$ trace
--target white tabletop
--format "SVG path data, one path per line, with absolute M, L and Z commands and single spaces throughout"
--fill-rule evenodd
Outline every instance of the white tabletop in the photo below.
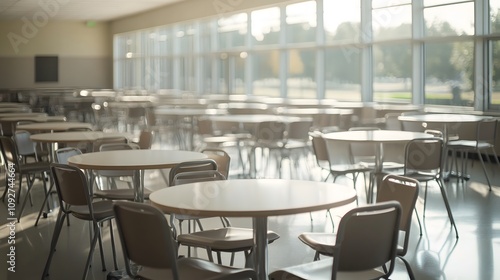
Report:
M 375 142 L 379 143 L 398 142 L 406 142 L 418 138 L 428 138 L 433 136 L 426 133 L 406 131 L 390 130 L 372 130 L 366 131 L 360 130 L 362 131 L 349 131 L 335 132 L 323 134 L 323 138 L 326 139 L 342 141 L 359 142 Z
M 237 179 L 229 180 L 185 184 L 163 189 L 154 192 L 149 196 L 152 203 L 166 212 L 181 214 L 187 211 L 191 214 L 201 216 L 253 217 L 259 217 L 296 214 L 338 207 L 355 201 L 356 194 L 353 188 L 339 184 L 311 181 L 288 180 L 278 179 Z
M 31 131 L 66 131 L 70 129 L 86 128 L 90 129 L 92 128 L 92 124 L 88 123 L 76 122 L 47 122 L 43 123 L 37 123 L 25 124 L 17 126 L 17 129 Z
M 46 133 L 34 134 L 30 137 L 32 141 L 46 143 L 69 143 L 92 142 L 98 140 L 105 139 L 123 137 L 130 139 L 134 136 L 128 133 L 113 132 L 91 131 L 76 131 L 74 132 L 66 132 Z
M 63 122 L 67 119 L 66 118 L 65 116 L 46 116 L 37 115 L 33 116 L 18 116 L 2 117 L 1 116 L 0 121 L 5 122 L 29 121 L 38 123 L 45 122 Z
M 198 152 L 175 150 L 121 150 L 117 151 L 108 151 L 89 153 L 73 156 L 68 159 L 68 164 L 76 166 L 83 169 L 106 170 L 116 170 L 161 169 L 170 168 L 181 162 L 199 160 L 208 158 L 205 154 Z
M 482 120 L 486 118 L 492 118 L 489 116 L 474 115 L 462 114 L 419 114 L 417 115 L 401 116 L 397 118 L 401 121 L 427 122 L 442 123 L 468 122 L 477 122 Z
M 227 110 L 223 109 L 213 109 L 193 108 L 163 108 L 159 109 L 155 109 L 155 111 L 154 111 L 156 115 L 169 116 L 194 116 L 215 115 L 220 115 L 227 114 Z
M 306 115 L 310 116 L 319 114 L 344 115 L 352 115 L 354 110 L 350 109 L 346 109 L 326 108 L 298 108 L 284 107 L 280 107 L 275 109 L 275 110 L 277 114 L 290 115 Z
M 274 121 L 291 122 L 305 120 L 312 120 L 312 118 L 306 118 L 291 116 L 279 116 L 275 115 L 255 114 L 251 114 L 249 115 L 232 115 L 212 116 L 208 117 L 213 121 L 221 121 L 228 122 L 254 124 L 266 121 Z

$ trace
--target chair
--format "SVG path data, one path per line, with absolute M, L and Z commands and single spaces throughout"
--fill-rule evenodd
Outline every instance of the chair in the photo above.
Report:
M 462 156 L 462 166 L 461 170 L 462 174 L 466 174 L 467 161 L 469 152 L 473 152 L 477 153 L 490 190 L 491 192 L 491 183 L 483 158 L 483 152 L 490 150 L 494 157 L 498 166 L 500 167 L 500 163 L 495 150 L 496 132 L 498 121 L 493 118 L 489 119 L 485 119 L 477 123 L 475 137 L 474 139 L 461 139 L 447 142 L 446 148 L 452 151 L 452 155 L 456 161 L 457 152 L 460 152 Z M 487 161 L 491 164 L 488 154 L 487 156 Z
M 68 160 L 71 156 L 78 155 L 82 154 L 82 151 L 75 147 L 63 147 L 65 148 L 60 148 L 55 151 L 55 162 L 58 163 L 63 164 L 67 164 Z M 52 187 L 53 185 L 52 184 L 45 196 L 45 198 L 44 202 L 42 205 L 47 201 L 52 191 Z M 42 212 L 43 208 L 41 208 L 37 217 L 35 224 L 36 227 L 42 214 Z M 44 214 L 44 218 L 46 218 L 47 214 Z M 68 226 L 69 224 L 69 216 L 68 218 Z
M 346 213 L 342 218 L 339 224 L 333 247 L 332 258 L 312 262 L 286 268 L 275 271 L 270 274 L 270 279 L 274 280 L 289 279 L 343 279 L 373 279 L 388 278 L 394 270 L 401 216 L 401 207 L 397 201 L 389 201 L 355 208 Z M 385 269 L 388 262 L 390 267 Z M 384 267 L 383 271 L 378 268 Z
M 212 251 L 217 254 L 218 263 L 222 264 L 221 252 L 227 252 L 231 253 L 230 266 L 234 264 L 234 253 L 243 251 L 245 254 L 245 259 L 247 263 L 253 259 L 251 254 L 254 244 L 253 229 L 245 228 L 232 227 L 228 218 L 220 217 L 223 226 L 219 228 L 205 230 L 197 217 L 186 215 L 171 215 L 171 224 L 173 225 L 173 218 L 179 219 L 179 233 L 176 238 L 179 245 L 184 245 L 190 247 L 200 247 L 206 249 L 209 260 L 213 262 Z M 180 172 L 176 174 L 170 185 L 179 185 L 196 182 L 223 180 L 227 179 L 221 173 L 215 170 L 203 170 L 197 171 Z M 181 224 L 183 220 L 196 220 L 201 230 L 191 232 L 190 226 L 188 233 L 182 233 L 182 226 Z M 272 243 L 279 238 L 279 235 L 269 230 L 267 234 L 268 243 Z
M 85 174 L 79 168 L 65 164 L 53 163 L 51 168 L 60 204 L 59 211 L 52 239 L 48 258 L 43 273 L 42 280 L 48 275 L 51 263 L 65 218 L 71 214 L 74 218 L 92 222 L 93 228 L 89 253 L 87 259 L 82 279 L 86 279 L 93 255 L 96 243 L 99 241 L 100 251 L 103 269 L 106 270 L 102 246 L 101 233 L 101 224 L 105 221 L 110 221 L 110 234 L 115 270 L 117 267 L 113 231 L 111 220 L 114 218 L 113 205 L 111 201 L 100 201 L 94 202 L 92 199 Z
M 292 167 L 292 162 L 294 166 L 296 175 L 300 174 L 301 168 L 300 163 L 300 159 L 303 158 L 306 162 L 310 153 L 311 142 L 310 144 L 309 134 L 310 130 L 313 125 L 312 120 L 302 120 L 298 121 L 294 121 L 289 123 L 287 129 L 285 133 L 285 142 L 283 147 L 281 151 L 280 168 L 280 179 L 281 177 L 281 164 L 284 159 L 289 159 L 289 166 L 291 174 L 293 174 Z M 306 172 L 310 175 L 309 169 L 309 165 L 307 164 L 304 166 L 307 168 Z
M 13 138 L 5 136 L 0 136 L 0 144 L 2 152 L 2 156 L 5 163 L 6 174 L 13 173 L 17 174 L 19 177 L 19 184 L 17 196 L 18 203 L 21 197 L 23 176 L 26 177 L 27 185 L 27 191 L 22 203 L 21 207 L 19 210 L 17 218 L 19 223 L 28 199 L 31 201 L 31 191 L 35 181 L 36 175 L 40 175 L 43 183 L 45 194 L 48 193 L 46 178 L 50 177 L 50 166 L 48 162 L 26 162 L 22 161 L 18 151 L 17 146 Z M 4 201 L 6 195 L 12 182 L 8 182 L 13 178 L 9 176 L 5 176 L 5 190 L 2 199 Z M 47 209 L 49 209 L 49 205 L 47 203 Z M 43 208 L 43 203 L 41 207 Z
M 261 158 L 266 161 L 266 167 L 262 170 L 268 170 L 267 167 L 274 151 L 280 156 L 283 148 L 285 144 L 285 132 L 287 128 L 286 123 L 278 121 L 264 121 L 257 124 L 255 129 L 254 136 L 253 140 L 250 141 L 252 146 L 250 153 L 250 162 L 253 163 L 253 169 L 251 163 L 250 174 L 253 172 L 256 176 L 257 171 L 256 154 L 256 149 L 261 149 Z M 279 156 L 276 159 L 276 170 L 281 170 L 281 161 Z M 268 151 L 267 159 L 264 155 L 265 151 Z
M 141 203 L 129 202 L 120 201 L 115 203 L 114 210 L 116 217 L 116 222 L 122 246 L 127 274 L 134 279 L 175 279 L 258 279 L 255 270 L 244 268 L 242 269 L 223 266 L 204 260 L 196 258 L 178 258 L 177 250 L 172 237 L 172 230 L 168 224 L 163 213 L 158 209 L 153 206 Z M 142 267 L 137 273 L 131 267 L 130 262 L 132 262 Z M 156 229 L 148 231 L 148 238 L 143 238 L 144 229 Z
M 412 215 L 414 211 L 419 189 L 419 183 L 417 180 L 393 174 L 386 175 L 378 188 L 377 197 L 377 203 L 392 201 L 397 201 L 401 204 L 402 213 L 399 230 L 404 237 L 402 245 L 397 247 L 397 255 L 404 263 L 411 279 L 415 279 L 410 264 L 403 257 L 407 254 L 412 219 Z M 333 256 L 336 235 L 331 233 L 314 233 L 303 233 L 298 237 L 302 242 L 316 251 L 314 261 L 320 260 L 320 255 Z
M 361 162 L 354 163 L 352 157 L 351 147 L 350 142 L 332 140 L 323 138 L 323 141 L 325 141 L 329 164 L 329 172 L 332 174 L 334 183 L 339 176 L 352 175 L 353 186 L 356 190 L 357 177 L 361 174 L 366 174 L 364 173 L 373 171 L 373 167 L 368 166 Z
M 229 178 L 229 173 L 230 169 L 231 159 L 228 153 L 221 149 L 207 148 L 201 151 L 202 153 L 207 155 L 209 159 L 210 159 L 214 160 L 217 164 L 217 169 L 225 178 Z
M 390 130 L 403 130 L 402 124 L 398 117 L 401 116 L 401 113 L 393 112 L 395 113 L 386 113 L 384 117 L 385 119 L 385 129 Z
M 309 132 L 309 137 L 311 140 L 311 142 L 317 166 L 323 171 L 328 171 L 328 175 L 323 179 L 322 177 L 322 180 L 326 182 L 331 174 L 330 169 L 330 165 L 328 159 L 328 153 L 327 151 L 325 139 L 322 138 L 322 133 L 319 131 L 311 131 L 313 132 Z
M 98 198 L 113 200 L 128 200 L 133 201 L 135 198 L 135 193 L 130 181 L 127 182 L 129 189 L 117 188 L 115 179 L 116 180 L 122 177 L 133 177 L 135 172 L 128 170 L 100 170 L 95 174 L 98 176 L 107 178 L 108 182 L 112 184 L 113 188 L 106 189 L 102 188 L 98 189 L 93 192 L 93 195 Z M 108 143 L 100 145 L 100 151 L 127 150 L 140 149 L 140 145 L 133 143 Z M 145 188 L 144 191 L 144 198 L 149 200 L 149 195 L 153 192 Z
M 31 140 L 31 133 L 27 131 L 23 130 L 16 130 L 13 136 L 14 141 L 15 141 L 19 156 L 21 156 L 22 161 L 26 162 L 30 159 L 37 161 L 48 161 L 49 155 L 48 150 L 43 150 L 41 146 Z
M 428 181 L 434 181 L 438 184 L 451 224 L 454 228 L 458 238 L 458 232 L 451 210 L 444 187 L 443 176 L 443 166 L 444 142 L 442 138 L 432 137 L 434 138 L 420 138 L 414 139 L 408 142 L 405 147 L 405 163 L 403 172 L 403 176 L 410 177 L 415 179 L 421 182 L 425 182 L 424 205 L 424 217 L 425 215 L 425 211 Z
M 139 135 L 138 141 L 134 143 L 138 145 L 140 149 L 150 149 L 153 143 L 154 137 L 154 132 L 150 130 L 142 130 Z

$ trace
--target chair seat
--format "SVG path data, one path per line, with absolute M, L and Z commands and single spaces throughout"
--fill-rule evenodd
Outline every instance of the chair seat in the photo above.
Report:
M 477 143 L 477 141 L 473 140 L 455 140 L 457 141 L 452 141 L 447 143 L 447 148 L 458 149 L 476 149 L 476 147 L 479 149 L 484 149 L 491 148 L 495 147 L 492 144 L 484 142 L 481 142 Z
M 254 244 L 253 235 L 253 229 L 245 228 L 228 227 L 226 228 L 222 228 L 199 231 L 187 234 L 181 234 L 177 236 L 177 241 L 183 245 L 197 247 L 209 247 L 214 251 L 224 251 L 228 252 L 239 251 L 243 248 L 252 248 Z M 267 236 L 268 242 L 271 243 L 280 237 L 278 234 L 272 231 L 268 231 Z
M 374 169 L 360 163 L 356 164 L 339 164 L 331 165 L 329 169 L 333 172 L 340 173 L 344 173 L 349 174 L 347 173 L 366 172 L 371 171 Z
M 94 218 L 98 221 L 114 217 L 113 206 L 113 202 L 109 200 L 104 201 L 98 201 L 92 203 Z M 75 217 L 79 219 L 86 220 L 92 220 L 92 216 L 90 214 L 89 209 L 87 205 L 81 206 L 70 206 L 70 210 Z
M 298 238 L 304 243 L 316 251 L 320 252 L 324 255 L 333 255 L 333 248 L 332 248 L 335 243 L 337 238 L 336 234 L 330 233 L 310 232 L 300 234 Z
M 226 266 L 218 265 L 212 262 L 203 259 L 193 258 L 180 258 L 177 262 L 179 275 L 179 279 L 191 280 L 192 279 L 218 279 L 218 277 L 225 277 L 234 276 L 234 279 L 243 279 L 246 277 L 250 278 L 255 276 L 255 272 L 251 269 L 239 268 L 235 268 Z M 142 279 L 160 279 L 164 280 L 173 279 L 171 269 L 159 269 L 144 267 L 137 275 Z
M 103 198 L 113 200 L 129 200 L 133 201 L 135 197 L 134 194 L 134 189 L 111 189 L 107 190 L 98 190 L 94 191 L 94 196 L 101 198 Z M 144 191 L 144 197 L 145 199 L 149 199 L 149 195 L 153 192 L 150 190 L 145 188 Z
M 326 279 L 331 279 L 333 262 L 332 258 L 325 258 L 325 259 L 317 261 L 313 263 L 308 263 L 294 266 L 272 272 L 269 276 L 271 280 L 294 279 L 313 279 L 317 280 Z M 356 280 L 363 279 L 378 279 L 385 274 L 381 271 L 375 269 L 371 270 L 359 271 L 354 272 L 342 271 L 338 271 L 336 275 L 336 279 Z

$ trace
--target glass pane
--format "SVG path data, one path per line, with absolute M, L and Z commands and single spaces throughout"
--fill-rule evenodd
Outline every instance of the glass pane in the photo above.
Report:
M 317 98 L 316 92 L 315 69 L 316 68 L 315 61 L 316 63 L 315 51 L 307 50 L 301 50 L 291 49 L 288 54 L 288 73 L 287 86 L 288 88 L 287 97 L 292 98 Z
M 496 33 L 500 32 L 500 0 L 490 0 L 490 32 L 492 33 Z
M 425 45 L 425 104 L 431 104 L 465 106 L 473 106 L 474 99 L 473 86 L 473 55 L 474 51 L 473 46 L 473 42 L 455 42 L 453 43 L 429 43 Z
M 402 100 L 411 101 L 412 80 L 412 70 L 411 48 L 409 44 L 398 44 L 396 45 L 384 45 L 374 46 L 373 50 L 374 64 L 374 79 L 373 83 L 374 101 Z
M 253 95 L 257 95 L 275 97 L 280 97 L 280 80 L 279 76 L 280 66 L 280 54 L 278 50 L 272 50 L 274 51 L 262 52 L 256 53 L 252 55 L 253 67 Z
M 465 3 L 428 8 L 424 9 L 424 18 L 426 26 L 426 36 L 442 36 L 465 35 L 474 35 L 474 5 L 473 1 L 468 3 Z
M 287 37 L 287 42 L 291 43 L 310 42 L 314 42 L 316 38 L 316 1 L 309 1 L 288 5 L 286 8 Z
M 245 40 L 247 32 L 247 13 L 240 13 L 228 17 L 222 18 L 217 21 L 217 29 L 219 40 L 219 49 L 226 49 L 245 46 Z
M 491 61 L 491 90 L 490 103 L 496 106 L 500 105 L 500 41 L 495 41 L 491 42 L 492 54 Z
M 178 48 L 177 52 L 180 53 L 186 53 L 184 54 L 194 53 L 196 49 L 195 48 L 195 38 L 196 30 L 194 25 L 188 24 L 179 25 L 175 33 L 175 39 L 177 42 L 179 48 Z
M 450 4 L 460 2 L 465 2 L 467 1 L 453 0 L 424 0 L 424 7 L 431 6 L 447 4 Z
M 394 6 L 407 4 L 411 4 L 411 0 L 372 0 L 372 8 L 376 9 L 377 8 L 389 7 Z
M 360 38 L 360 23 L 361 17 L 360 2 L 355 0 L 345 1 L 334 0 L 330 1 L 324 1 L 324 19 L 325 37 L 327 43 L 336 42 L 345 42 L 349 43 L 354 42 L 358 42 Z
M 280 10 L 278 7 L 268 8 L 269 9 L 258 10 L 251 13 L 251 29 L 253 41 L 253 44 L 258 45 L 279 44 L 280 24 Z
M 329 99 L 333 99 L 341 101 L 361 101 L 361 85 L 360 78 L 361 72 L 360 65 L 360 59 L 361 53 L 360 49 L 353 47 L 344 47 L 346 48 L 332 49 L 326 49 L 325 76 L 325 98 Z
M 397 6 L 385 8 L 377 9 L 372 10 L 372 20 L 373 36 L 374 40 L 382 40 L 402 38 L 410 38 L 412 33 L 411 30 L 412 16 L 412 12 L 411 5 L 405 5 L 401 6 Z

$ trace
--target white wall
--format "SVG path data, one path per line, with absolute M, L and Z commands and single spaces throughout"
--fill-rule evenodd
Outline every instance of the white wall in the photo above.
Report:
M 86 22 L 60 21 L 49 21 L 44 24 L 33 22 L 27 16 L 27 20 L 0 21 L 0 70 L 0 88 L 19 88 L 52 87 L 60 88 L 71 87 L 108 88 L 112 86 L 112 36 L 109 30 L 109 23 L 98 23 L 93 27 L 87 27 Z M 35 55 L 57 55 L 59 59 L 59 83 L 34 83 L 34 59 Z

